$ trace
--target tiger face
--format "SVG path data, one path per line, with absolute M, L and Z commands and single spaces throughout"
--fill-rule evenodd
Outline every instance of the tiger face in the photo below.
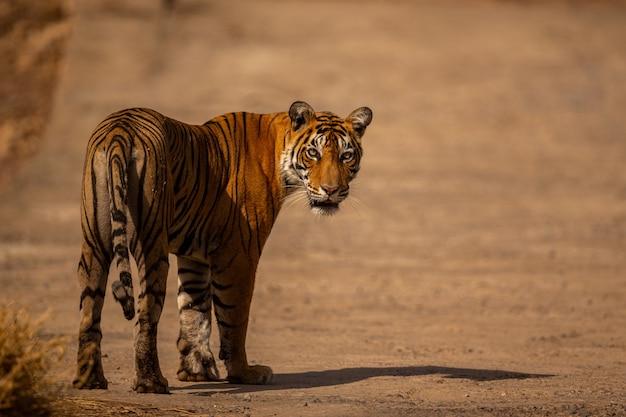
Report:
M 303 102 L 294 102 L 288 112 L 291 120 L 290 143 L 283 156 L 283 174 L 287 188 L 288 194 L 296 189 L 305 194 L 310 207 L 315 214 L 331 215 L 337 212 L 340 203 L 349 196 L 349 184 L 358 174 L 362 153 L 361 139 L 372 118 L 372 111 L 366 107 L 357 108 L 345 120 L 332 113 L 326 112 L 315 113 L 311 106 Z

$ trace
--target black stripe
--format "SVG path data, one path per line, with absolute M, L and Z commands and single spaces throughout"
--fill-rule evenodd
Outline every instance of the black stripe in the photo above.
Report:
M 127 219 L 125 213 L 118 209 L 119 210 L 114 210 L 111 212 L 111 216 L 114 221 L 122 223 L 126 223 L 127 221 Z
M 206 273 L 202 271 L 198 271 L 188 268 L 187 268 L 182 267 L 178 269 L 178 273 L 179 275 L 184 274 L 203 275 Z
M 179 247 L 177 251 L 177 254 L 186 254 L 189 250 L 195 238 L 195 233 L 190 233 L 185 236 L 185 238 L 182 243 Z
M 216 320 L 219 326 L 222 327 L 232 329 L 236 328 L 238 326 L 232 325 L 218 318 Z
M 179 287 L 178 293 L 179 295 L 184 292 L 190 295 L 196 295 L 202 293 L 204 293 L 208 291 L 208 287 L 206 286 L 199 287 L 195 287 L 184 285 L 183 285 Z
M 123 271 L 121 272 L 120 273 L 120 280 L 124 286 L 129 287 L 133 286 L 132 285 L 132 277 L 129 271 Z
M 230 305 L 223 302 L 220 299 L 217 295 L 213 294 L 212 299 L 215 305 L 221 308 L 226 309 L 232 309 L 236 307 L 236 305 Z
M 211 280 L 211 286 L 218 290 L 222 290 L 221 291 L 229 289 L 234 285 L 232 284 L 221 284 L 213 280 L 212 282 Z

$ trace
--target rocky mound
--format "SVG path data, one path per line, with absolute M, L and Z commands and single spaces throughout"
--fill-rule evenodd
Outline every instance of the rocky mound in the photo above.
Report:
M 6 181 L 20 161 L 34 153 L 38 146 L 51 111 L 53 94 L 58 78 L 60 65 L 69 31 L 69 11 L 66 1 L 62 0 L 31 1 L 27 0 L 13 0 L 0 3 L 0 54 L 2 61 L 0 68 L 0 185 Z

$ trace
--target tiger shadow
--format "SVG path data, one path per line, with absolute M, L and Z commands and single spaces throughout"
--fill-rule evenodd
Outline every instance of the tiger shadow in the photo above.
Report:
M 444 378 L 455 379 L 465 379 L 475 381 L 493 381 L 514 379 L 518 380 L 542 378 L 547 378 L 555 376 L 551 374 L 538 374 L 499 370 L 462 368 L 435 366 L 404 366 L 402 367 L 369 367 L 349 368 L 281 374 L 275 374 L 272 383 L 268 385 L 241 385 L 224 382 L 198 383 L 169 388 L 173 391 L 201 396 L 209 396 L 219 393 L 230 393 L 235 394 L 253 392 L 313 388 L 348 384 L 376 377 L 405 377 L 435 375 L 440 375 Z

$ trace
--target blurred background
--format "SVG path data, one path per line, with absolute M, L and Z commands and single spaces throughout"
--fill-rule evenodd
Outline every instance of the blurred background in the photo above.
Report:
M 145 0 L 141 1 L 103 0 L 80 2 L 20 0 L 0 3 L 0 241 L 0 300 L 52 314 L 45 332 L 68 337 L 68 353 L 53 378 L 66 386 L 73 375 L 79 297 L 75 273 L 80 248 L 79 200 L 83 157 L 87 141 L 96 124 L 114 110 L 144 106 L 189 123 L 202 123 L 216 115 L 232 111 L 269 112 L 286 111 L 293 100 L 306 100 L 317 110 L 329 110 L 343 116 L 361 105 L 373 108 L 374 119 L 365 136 L 361 174 L 340 214 L 332 218 L 317 218 L 299 204 L 283 210 L 267 245 L 259 270 L 248 340 L 249 358 L 273 366 L 277 381 L 271 387 L 240 387 L 224 384 L 182 384 L 175 379 L 177 326 L 174 261 L 160 331 L 161 366 L 175 393 L 172 397 L 137 396 L 128 392 L 132 375 L 132 330 L 109 295 L 103 315 L 103 353 L 110 389 L 104 393 L 68 391 L 67 397 L 85 411 L 118 413 L 123 407 L 153 415 L 208 411 L 222 415 L 531 415 L 626 415 L 626 3 L 613 1 L 429 1 Z

